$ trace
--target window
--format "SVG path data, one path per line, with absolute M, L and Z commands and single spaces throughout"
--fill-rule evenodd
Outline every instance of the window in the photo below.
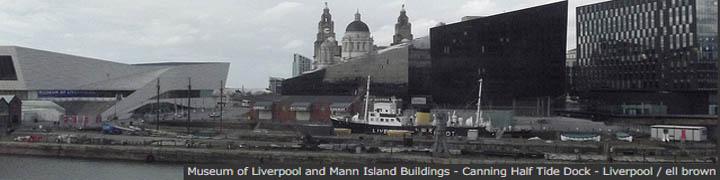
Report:
M 18 80 L 13 61 L 11 56 L 0 56 L 0 80 Z

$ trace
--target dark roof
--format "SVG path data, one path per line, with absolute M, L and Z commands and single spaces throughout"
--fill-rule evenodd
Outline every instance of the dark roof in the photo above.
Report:
M 306 108 L 310 107 L 310 103 L 308 102 L 295 102 L 291 104 L 291 107 L 299 107 Z
M 256 103 L 255 101 L 254 106 L 259 106 L 257 107 L 264 106 L 272 106 L 273 102 L 269 101 L 259 101 L 257 102 Z
M 333 103 L 329 106 L 332 108 L 347 108 L 352 104 L 350 103 Z
M 13 95 L 0 95 L 0 100 L 5 100 L 6 103 L 10 103 L 13 99 L 17 98 L 17 96 Z
M 364 22 L 360 21 L 353 21 L 347 26 L 346 31 L 347 32 L 352 31 L 369 32 L 369 28 L 368 27 Z

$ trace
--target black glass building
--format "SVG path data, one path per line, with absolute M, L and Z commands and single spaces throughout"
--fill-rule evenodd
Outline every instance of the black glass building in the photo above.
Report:
M 480 17 L 456 23 L 431 28 L 431 55 L 432 59 L 431 76 L 431 91 L 433 100 L 438 104 L 448 106 L 474 107 L 477 101 L 478 89 L 478 79 L 483 78 L 483 104 L 490 102 L 499 105 L 508 105 L 515 100 L 532 99 L 559 99 L 563 98 L 565 82 L 565 62 L 568 1 L 563 1 L 555 3 L 484 17 Z
M 616 0 L 577 7 L 577 49 L 578 71 L 574 88 L 583 100 L 587 110 L 629 115 L 657 114 L 708 114 L 714 107 L 710 101 L 715 95 L 717 71 L 716 64 L 717 52 L 715 43 L 717 35 L 717 0 Z

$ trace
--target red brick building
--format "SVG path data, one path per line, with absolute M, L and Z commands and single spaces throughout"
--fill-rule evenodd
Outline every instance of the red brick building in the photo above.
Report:
M 287 96 L 265 95 L 251 98 L 252 104 L 250 112 L 250 119 L 255 120 L 281 121 L 284 122 L 321 122 L 329 120 L 332 113 L 354 114 L 358 111 L 355 104 L 362 103 L 362 100 L 358 101 L 356 97 L 352 96 Z

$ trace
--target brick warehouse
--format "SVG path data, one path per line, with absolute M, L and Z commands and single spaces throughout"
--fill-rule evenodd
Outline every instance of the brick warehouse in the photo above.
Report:
M 287 96 L 268 95 L 255 97 L 251 101 L 253 102 L 249 113 L 252 120 L 262 120 L 286 122 L 322 122 L 330 119 L 331 115 L 350 115 L 358 113 L 362 110 L 362 101 L 353 96 Z

